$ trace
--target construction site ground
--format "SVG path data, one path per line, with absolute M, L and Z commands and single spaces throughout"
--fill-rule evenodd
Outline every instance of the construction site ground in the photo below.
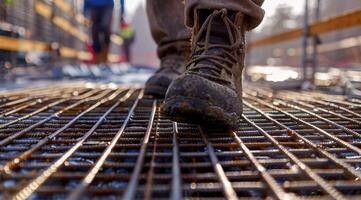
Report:
M 240 118 L 238 131 L 228 131 L 215 127 L 207 130 L 196 125 L 172 122 L 161 113 L 162 100 L 143 95 L 143 89 L 111 84 L 97 84 L 76 83 L 72 84 L 59 84 L 21 89 L 11 89 L 0 93 L 0 199 L 190 199 L 245 199 L 249 200 L 264 199 L 323 199 L 361 199 L 361 99 L 337 95 L 330 95 L 315 91 L 275 91 L 257 88 L 246 88 L 244 92 L 244 113 Z

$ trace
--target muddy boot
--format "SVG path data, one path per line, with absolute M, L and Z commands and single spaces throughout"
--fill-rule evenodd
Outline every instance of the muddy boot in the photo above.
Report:
M 161 66 L 159 70 L 147 81 L 145 87 L 145 92 L 144 90 L 145 95 L 151 95 L 158 98 L 164 98 L 165 95 L 168 88 L 172 81 L 176 79 L 178 77 L 185 71 L 186 67 L 186 56 L 176 55 L 169 55 L 161 59 Z
M 206 126 L 212 125 L 233 129 L 237 128 L 242 111 L 242 71 L 244 67 L 245 45 L 244 35 L 245 31 L 243 20 L 244 16 L 242 13 L 229 11 L 223 9 L 218 11 L 208 10 L 198 10 L 195 14 L 195 27 L 193 28 L 192 49 L 192 54 L 186 71 L 170 85 L 166 95 L 165 102 L 162 108 L 163 113 L 176 121 L 200 124 Z

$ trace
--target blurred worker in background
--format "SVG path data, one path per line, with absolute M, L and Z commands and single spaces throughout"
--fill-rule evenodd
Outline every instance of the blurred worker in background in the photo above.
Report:
M 95 63 L 106 63 L 107 61 L 108 51 L 110 43 L 111 29 L 112 17 L 114 4 L 113 0 L 85 0 L 85 12 L 89 12 L 92 23 L 92 33 L 93 49 L 95 53 Z
M 13 4 L 14 2 L 14 0 L 0 0 L 0 21 L 5 21 L 6 19 L 7 12 L 6 7 L 7 6 L 9 6 Z
M 205 125 L 209 124 L 220 125 L 229 128 L 237 128 L 239 119 L 242 113 L 242 72 L 244 67 L 245 49 L 245 32 L 254 28 L 259 25 L 265 13 L 261 7 L 263 0 L 172 0 L 147 0 L 147 10 L 153 37 L 158 45 L 158 55 L 161 61 L 160 69 L 146 82 L 145 94 L 166 98 L 161 111 L 176 121 L 196 123 Z M 193 29 L 191 33 L 184 24 Z
M 124 61 L 130 63 L 131 61 L 131 46 L 134 42 L 135 38 L 135 30 L 131 25 L 127 23 L 123 17 L 121 19 L 120 32 L 119 34 L 120 36 L 123 40 L 123 44 L 122 44 L 124 56 Z
M 5 2 L 4 0 L 0 0 L 0 21 L 5 21 L 6 17 L 6 9 Z

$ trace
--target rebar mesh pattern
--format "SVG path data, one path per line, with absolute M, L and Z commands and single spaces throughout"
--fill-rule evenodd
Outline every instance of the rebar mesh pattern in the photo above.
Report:
M 0 184 L 0 197 L 6 199 L 103 199 L 283 199 L 361 199 L 361 101 L 344 97 L 307 92 L 286 92 L 274 93 L 263 90 L 246 91 L 244 97 L 244 111 L 238 131 L 226 132 L 217 129 L 205 130 L 193 125 L 172 122 L 160 113 L 161 100 L 156 100 L 143 95 L 141 89 L 123 88 L 112 88 L 104 86 L 88 87 L 80 84 L 4 92 L 0 94 Z

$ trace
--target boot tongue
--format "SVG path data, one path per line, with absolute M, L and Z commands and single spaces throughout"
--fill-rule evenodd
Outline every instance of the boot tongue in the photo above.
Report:
M 207 41 L 207 33 L 209 33 L 208 44 L 206 44 L 210 49 L 206 50 L 205 55 L 210 55 L 224 58 L 225 49 L 221 47 L 214 47 L 214 45 L 223 45 L 225 46 L 232 45 L 228 31 L 225 23 L 221 15 L 214 16 L 212 20 L 210 21 L 211 25 L 205 23 L 209 16 L 214 12 L 211 10 L 200 10 L 198 14 L 198 20 L 197 24 L 204 26 L 208 26 L 205 28 L 211 30 L 204 30 L 200 38 L 199 37 L 199 42 L 206 43 Z M 195 69 L 198 72 L 219 78 L 229 79 L 230 74 L 227 73 L 226 70 L 219 68 L 220 69 L 212 69 L 208 67 L 202 67 Z M 217 68 L 214 62 L 211 61 L 215 60 L 211 58 L 209 59 L 204 59 L 200 61 L 195 65 L 199 65 L 214 66 Z M 228 17 L 232 20 L 234 20 L 234 13 L 227 13 Z M 196 33 L 202 28 L 197 26 Z M 223 67 L 228 67 L 226 63 L 222 63 L 226 66 Z M 219 60 L 216 62 L 220 62 Z
M 209 50 L 208 50 L 206 54 L 209 55 L 219 55 L 219 57 L 222 53 L 222 49 L 220 48 L 213 48 Z M 206 74 L 210 74 L 211 76 L 211 74 L 216 76 L 219 75 L 219 72 L 217 72 L 211 69 L 206 68 L 202 68 L 198 70 L 200 71 L 199 72 Z M 200 60 L 199 64 L 209 65 L 211 66 L 215 64 L 209 60 L 206 59 L 201 61 Z
M 219 44 L 230 45 L 229 36 L 227 29 L 223 21 L 220 17 L 216 17 L 213 21 L 211 27 L 210 35 L 210 39 L 209 43 L 212 44 Z
M 223 21 L 220 17 L 215 17 L 211 25 L 210 36 L 209 41 L 209 45 L 230 45 L 229 36 L 227 30 Z M 223 49 L 221 48 L 211 48 L 205 53 L 208 55 L 217 55 L 222 56 Z M 218 73 L 212 70 L 206 68 L 198 70 L 202 73 L 209 74 L 211 74 L 210 73 L 214 75 L 218 74 Z M 201 60 L 203 61 L 199 62 L 200 64 L 209 65 L 213 65 L 215 64 L 211 62 L 206 60 Z M 205 41 L 206 37 L 206 32 L 203 36 L 203 41 Z

